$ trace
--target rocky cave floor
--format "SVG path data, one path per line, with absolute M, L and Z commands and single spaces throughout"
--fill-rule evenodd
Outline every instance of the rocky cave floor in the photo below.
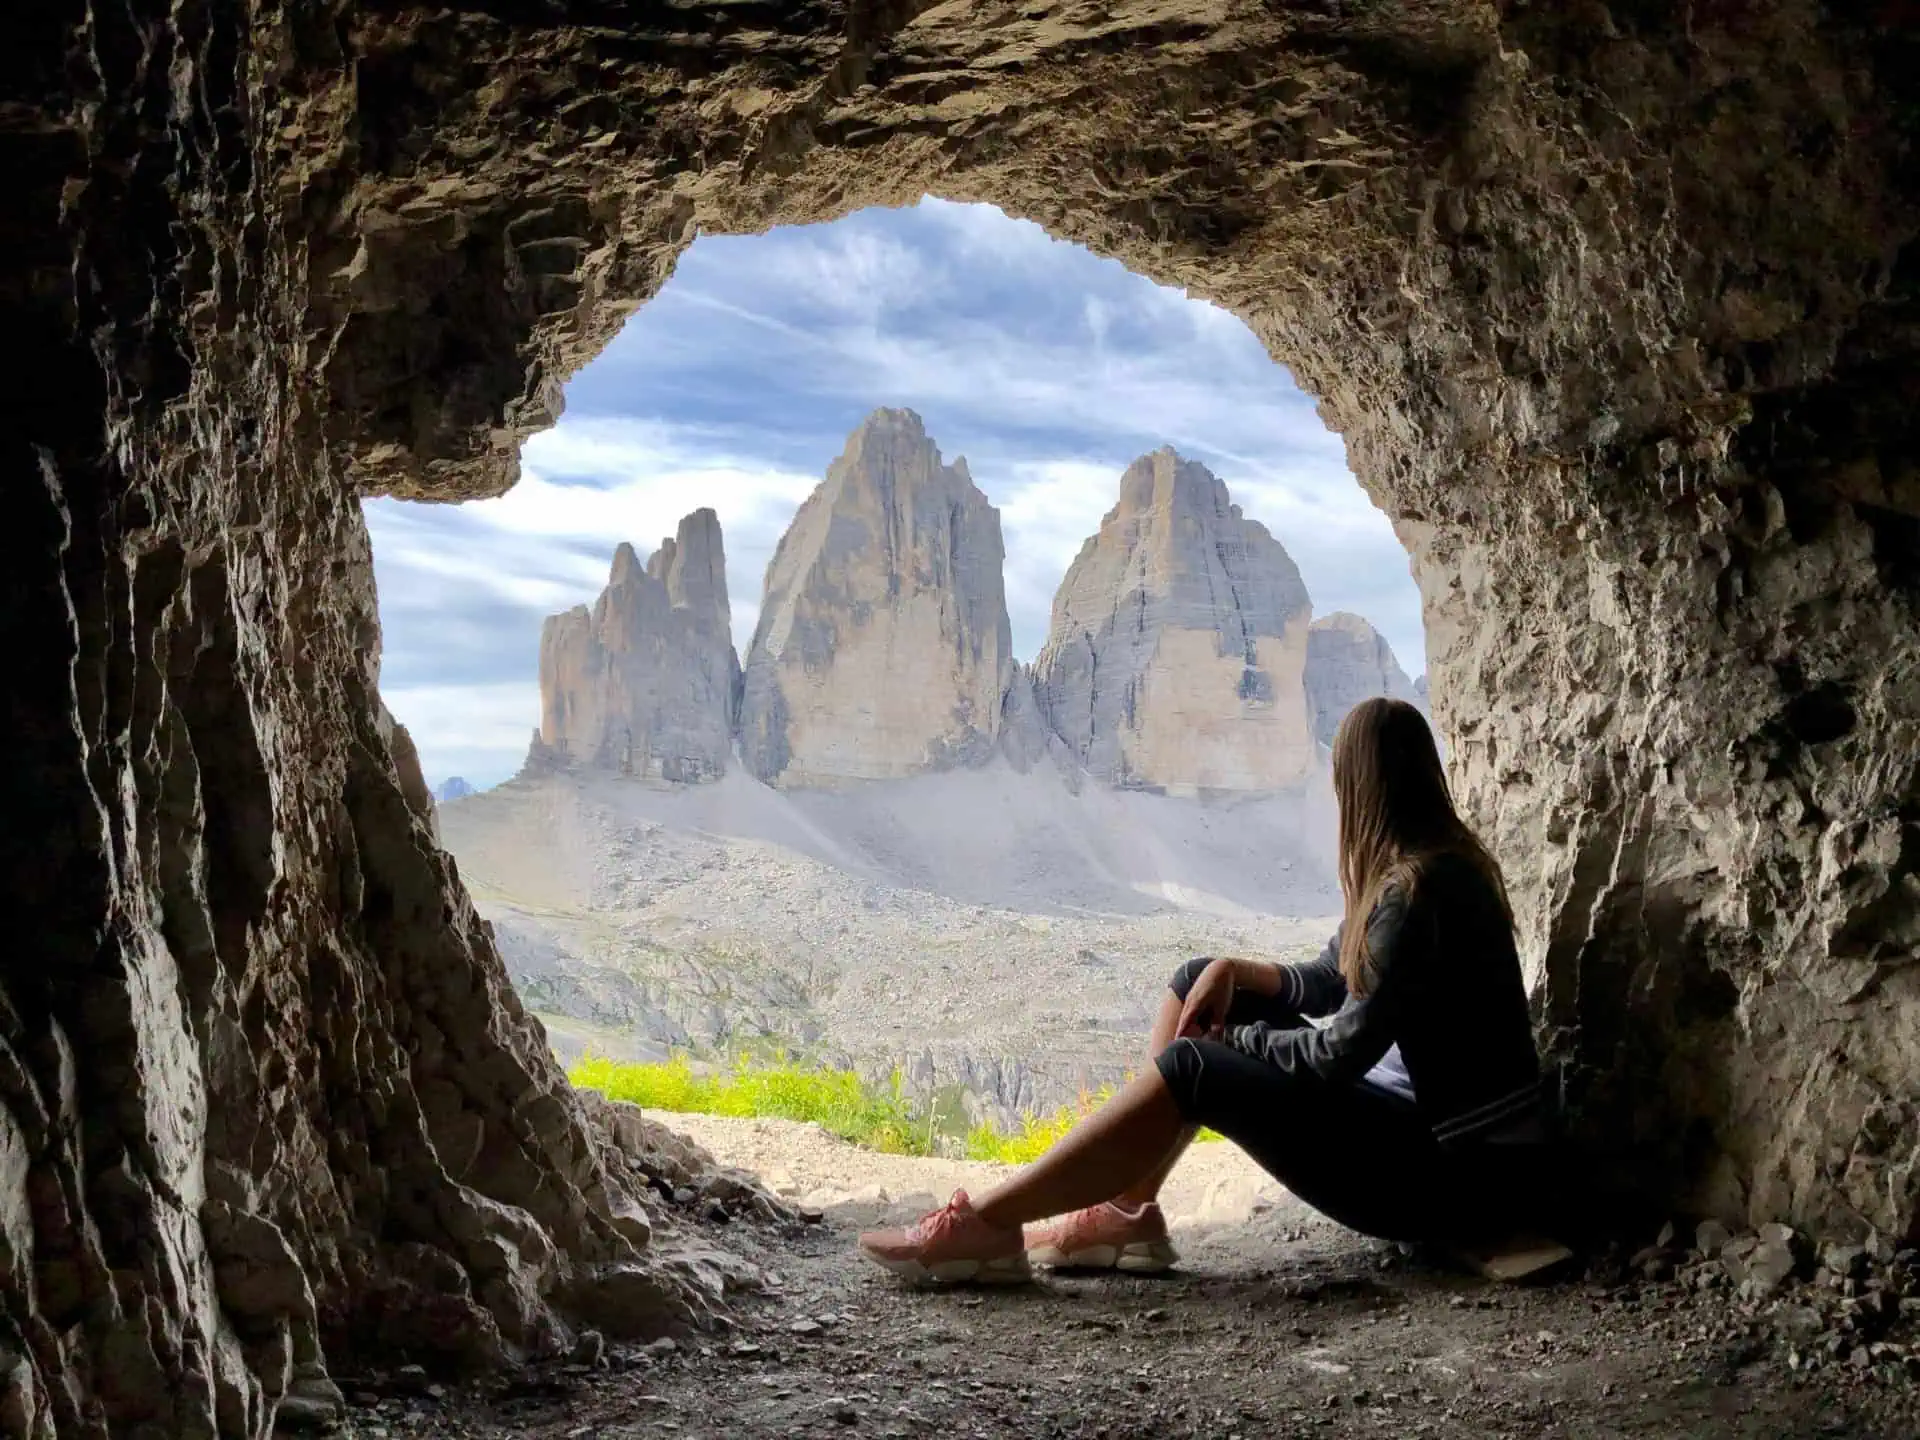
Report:
M 902 1287 L 852 1253 L 855 1231 L 900 1212 L 847 1204 L 806 1225 L 688 1218 L 690 1234 L 751 1256 L 772 1272 L 767 1291 L 741 1302 L 728 1331 L 647 1346 L 608 1346 L 597 1357 L 460 1387 L 431 1385 L 420 1371 L 341 1377 L 351 1405 L 337 1435 L 576 1439 L 588 1437 L 870 1435 L 1141 1437 L 1194 1436 L 1753 1437 L 1830 1436 L 1901 1440 L 1920 1435 L 1920 1264 L 1912 1252 L 1831 1255 L 1851 1276 L 1836 1276 L 1802 1252 L 1798 1277 L 1744 1278 L 1768 1267 L 1768 1247 L 1750 1236 L 1709 1260 L 1688 1243 L 1593 1258 L 1549 1284 L 1503 1286 L 1435 1267 L 1339 1229 L 1289 1199 L 1240 1224 L 1178 1234 L 1185 1263 L 1170 1277 L 1049 1278 L 1019 1289 L 914 1291 Z

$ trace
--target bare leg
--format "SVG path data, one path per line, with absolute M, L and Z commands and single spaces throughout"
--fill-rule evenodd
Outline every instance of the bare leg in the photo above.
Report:
M 1197 1133 L 1196 1127 L 1182 1125 L 1164 1158 L 1148 1175 L 1112 1199 L 1129 1209 L 1155 1202 L 1161 1189 Z M 1161 1005 L 1150 1031 L 1149 1062 L 1173 1042 L 1183 1006 L 1177 996 L 1170 990 L 1163 995 Z
M 974 1203 L 976 1212 L 991 1225 L 1010 1228 L 1088 1206 L 1131 1192 L 1161 1166 L 1187 1126 L 1157 1067 L 1132 1080 L 1119 1094 L 1071 1132 L 1045 1156 Z

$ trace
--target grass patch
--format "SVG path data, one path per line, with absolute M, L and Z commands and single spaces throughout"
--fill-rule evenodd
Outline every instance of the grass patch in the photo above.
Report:
M 814 1123 L 849 1142 L 884 1153 L 914 1155 L 937 1154 L 931 1114 L 922 1112 L 905 1098 L 897 1071 L 888 1087 L 873 1086 L 853 1072 L 779 1062 L 763 1063 L 740 1062 L 727 1070 L 698 1073 L 684 1056 L 657 1063 L 628 1063 L 587 1055 L 567 1071 L 570 1083 L 652 1110 L 752 1118 L 777 1118 Z
M 918 1156 L 958 1153 L 968 1159 L 1004 1164 L 1025 1164 L 1042 1156 L 1088 1114 L 1113 1095 L 1113 1086 L 1082 1093 L 1076 1102 L 1044 1114 L 1026 1114 L 1011 1128 L 989 1120 L 962 1127 L 955 1123 L 953 1107 L 933 1107 L 907 1099 L 898 1070 L 883 1087 L 867 1081 L 854 1072 L 795 1063 L 783 1058 L 737 1061 L 729 1068 L 698 1071 L 684 1055 L 664 1062 L 623 1062 L 587 1054 L 567 1071 L 571 1084 L 655 1111 L 811 1122 L 853 1144 L 883 1153 Z M 1199 1141 L 1218 1141 L 1218 1134 L 1202 1130 Z

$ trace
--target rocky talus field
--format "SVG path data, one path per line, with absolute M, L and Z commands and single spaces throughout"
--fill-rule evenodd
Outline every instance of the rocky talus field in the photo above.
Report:
M 1325 796 L 1263 797 L 1216 805 L 1086 787 L 1076 794 L 1058 774 L 991 768 L 822 791 L 779 791 L 739 773 L 695 787 L 600 774 L 531 776 L 439 807 L 440 833 L 493 932 L 523 1002 L 540 1016 L 559 1053 L 657 1058 L 676 1048 L 707 1056 L 775 1047 L 884 1076 L 898 1066 L 916 1094 L 943 1091 L 996 1118 L 1067 1102 L 1139 1062 L 1146 1026 L 1172 967 L 1196 954 L 1304 955 L 1325 941 L 1338 900 L 1324 864 Z

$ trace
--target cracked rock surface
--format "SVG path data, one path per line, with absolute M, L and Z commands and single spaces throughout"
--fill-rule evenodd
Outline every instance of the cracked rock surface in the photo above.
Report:
M 1303 682 L 1312 605 L 1296 567 L 1279 541 L 1231 502 L 1226 486 L 1206 468 L 1167 447 L 1134 461 L 1122 476 L 1119 500 L 1070 565 L 1055 598 L 1048 638 L 1033 667 L 1040 707 L 1075 759 L 1102 782 L 1179 794 L 1275 791 L 1304 784 L 1315 768 L 1316 755 Z
M 740 713 L 741 751 L 752 774 L 783 787 L 890 778 L 984 760 L 997 751 L 1004 697 L 1016 674 L 1004 588 L 1000 515 L 973 481 L 962 458 L 946 465 L 917 413 L 882 408 L 864 419 L 783 534 L 768 568 L 756 630 L 745 664 Z

